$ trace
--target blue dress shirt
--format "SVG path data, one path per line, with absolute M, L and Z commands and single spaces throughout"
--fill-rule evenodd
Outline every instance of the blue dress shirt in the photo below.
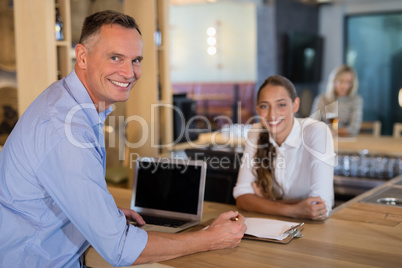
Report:
M 145 231 L 127 224 L 125 216 L 116 206 L 114 199 L 108 191 L 105 179 L 105 166 L 106 156 L 102 126 L 111 109 L 98 114 L 88 93 L 73 70 L 67 77 L 54 83 L 35 99 L 22 116 L 8 138 L 0 154 L 0 267 L 80 267 L 79 258 L 90 245 L 107 261 L 114 266 L 130 266 L 138 257 L 145 247 L 148 237 Z

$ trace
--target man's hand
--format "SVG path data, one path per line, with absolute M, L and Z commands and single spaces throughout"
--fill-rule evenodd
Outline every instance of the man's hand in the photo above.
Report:
M 225 213 L 220 214 L 219 217 L 214 220 L 206 231 L 212 233 L 211 238 L 213 243 L 211 249 L 215 249 L 232 248 L 236 247 L 240 242 L 247 228 L 245 224 L 245 219 L 242 215 L 237 212 L 230 211 Z
M 145 221 L 143 219 L 138 213 L 133 210 L 129 209 L 119 208 L 124 214 L 126 216 L 127 222 L 131 221 L 135 221 L 138 225 L 145 225 Z

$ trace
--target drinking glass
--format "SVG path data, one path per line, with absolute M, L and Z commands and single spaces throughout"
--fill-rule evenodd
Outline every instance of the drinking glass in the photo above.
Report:
M 353 177 L 358 177 L 359 175 L 360 155 L 352 155 L 350 158 L 350 175 Z
M 348 155 L 344 155 L 343 158 L 343 165 L 342 172 L 344 176 L 350 176 L 350 156 Z
M 334 136 L 337 136 L 338 126 L 338 102 L 336 101 L 334 102 L 329 104 L 325 106 L 325 111 L 326 121 Z

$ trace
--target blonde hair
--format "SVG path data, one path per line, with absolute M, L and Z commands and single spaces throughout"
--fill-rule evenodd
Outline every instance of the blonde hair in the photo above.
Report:
M 348 94 L 349 96 L 353 96 L 357 93 L 358 87 L 358 78 L 356 73 L 354 69 L 351 67 L 347 65 L 343 65 L 339 67 L 332 70 L 329 76 L 325 94 L 325 100 L 326 100 L 328 104 L 336 100 L 335 81 L 338 80 L 341 75 L 345 73 L 352 73 L 354 78 L 353 82 Z

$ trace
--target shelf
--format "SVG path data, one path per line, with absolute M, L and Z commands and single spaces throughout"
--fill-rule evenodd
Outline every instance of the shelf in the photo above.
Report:
M 170 144 L 173 140 L 173 114 L 171 110 L 166 107 L 157 107 L 157 109 L 151 109 L 152 105 L 172 105 L 172 100 L 171 85 L 169 67 L 169 42 L 168 38 L 169 32 L 169 0 L 144 0 L 140 1 L 124 1 L 124 12 L 129 15 L 135 18 L 141 29 L 144 46 L 144 60 L 142 64 L 142 76 L 135 87 L 135 96 L 131 96 L 126 103 L 126 111 L 127 115 L 136 115 L 141 117 L 146 121 L 148 128 L 154 133 L 149 133 L 149 137 L 143 145 L 139 148 L 130 149 L 130 153 L 135 153 L 142 156 L 150 156 L 157 157 L 162 154 L 167 152 L 166 146 L 157 146 L 160 145 Z M 126 132 L 128 141 L 133 143 L 141 139 L 143 134 L 140 127 L 133 124 L 128 124 Z M 155 33 L 159 29 L 162 40 L 162 45 L 158 46 L 155 42 Z M 130 179 L 129 183 L 130 187 L 132 182 Z
M 156 47 L 157 49 L 157 51 L 164 52 L 165 50 L 165 46 L 164 45 L 161 45 Z
M 69 47 L 71 46 L 71 42 L 69 41 L 64 40 L 62 41 L 56 41 L 56 45 L 60 47 L 64 47 L 65 46 Z
M 72 69 L 71 46 L 71 5 L 70 0 L 55 0 L 55 7 L 56 5 L 56 1 L 63 23 L 63 32 L 64 40 L 56 41 L 57 53 L 57 60 L 58 80 L 66 76 L 70 73 Z
M 171 105 L 172 103 L 169 102 L 164 100 L 160 100 L 156 103 L 159 104 L 167 104 Z

